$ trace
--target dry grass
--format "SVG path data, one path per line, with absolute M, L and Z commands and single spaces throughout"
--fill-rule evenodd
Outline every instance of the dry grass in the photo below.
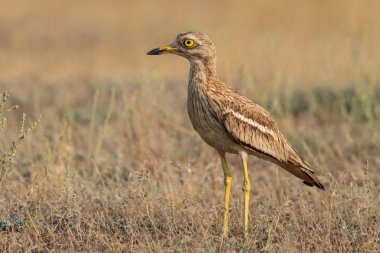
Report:
M 205 16 L 206 11 L 190 7 L 186 13 L 178 2 L 165 9 L 157 3 L 148 5 L 136 2 L 113 1 L 107 4 L 101 1 L 56 3 L 40 0 L 32 6 L 3 1 L 0 11 L 0 91 L 11 90 L 11 97 L 0 106 L 0 129 L 4 129 L 1 136 L 0 252 L 93 251 L 126 252 L 377 252 L 380 247 L 380 111 L 379 52 L 380 24 L 375 2 L 337 1 L 290 2 L 288 11 L 282 11 L 275 1 L 254 1 L 246 8 L 228 4 L 218 5 L 213 16 Z M 273 165 L 254 158 L 249 159 L 250 174 L 252 185 L 250 236 L 248 248 L 242 248 L 243 224 L 241 185 L 243 181 L 239 158 L 227 156 L 233 168 L 230 236 L 222 247 L 223 179 L 221 165 L 215 152 L 203 143 L 191 128 L 186 112 L 186 62 L 174 57 L 145 58 L 144 53 L 149 49 L 171 40 L 177 32 L 190 29 L 210 32 L 216 42 L 220 57 L 220 75 L 237 89 L 269 110 L 288 139 L 312 164 L 327 187 L 326 193 L 304 186 L 300 181 Z M 17 103 L 18 110 L 6 111 Z M 188 27 L 187 20 L 195 21 Z

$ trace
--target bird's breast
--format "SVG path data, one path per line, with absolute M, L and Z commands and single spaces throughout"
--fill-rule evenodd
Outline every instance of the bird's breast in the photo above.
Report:
M 206 91 L 199 87 L 190 87 L 189 88 L 187 104 L 188 113 L 191 121 L 194 128 L 205 142 L 211 146 L 218 150 L 224 151 L 232 153 L 237 153 L 240 147 L 235 143 L 231 139 L 226 130 L 218 115 L 218 110 L 212 100 L 212 98 L 207 95 Z

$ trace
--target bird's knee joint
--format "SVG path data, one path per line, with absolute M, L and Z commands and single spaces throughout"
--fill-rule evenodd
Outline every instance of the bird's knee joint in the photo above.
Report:
M 251 188 L 251 185 L 249 181 L 244 183 L 242 188 L 243 192 L 249 192 Z
M 231 185 L 232 180 L 232 176 L 228 175 L 224 177 L 224 182 L 225 186 Z

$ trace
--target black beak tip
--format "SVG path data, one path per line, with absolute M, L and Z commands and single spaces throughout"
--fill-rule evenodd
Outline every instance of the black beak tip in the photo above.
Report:
M 153 49 L 146 53 L 146 55 L 160 55 L 162 52 L 163 51 L 159 49 L 161 48 L 156 48 L 154 49 Z

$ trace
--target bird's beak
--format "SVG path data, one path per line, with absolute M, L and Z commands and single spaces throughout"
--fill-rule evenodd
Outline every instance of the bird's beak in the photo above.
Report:
M 165 45 L 167 46 L 161 46 L 163 47 L 153 49 L 148 52 L 147 51 L 147 55 L 159 55 L 167 53 L 171 53 L 178 50 L 176 47 L 173 47 L 169 45 Z

